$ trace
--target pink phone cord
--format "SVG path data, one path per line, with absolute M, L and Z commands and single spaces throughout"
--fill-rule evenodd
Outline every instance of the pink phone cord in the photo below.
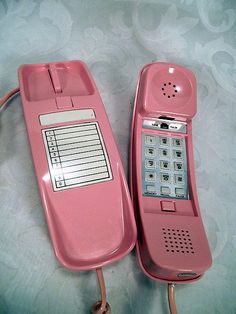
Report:
M 0 99 L 0 106 L 1 108 L 4 104 L 5 103 L 14 95 L 20 91 L 20 88 L 18 87 L 14 89 L 9 92 Z
M 92 308 L 92 313 L 95 314 L 110 314 L 111 312 L 110 306 L 107 302 L 106 297 L 106 290 L 104 278 L 102 270 L 102 268 L 98 268 L 97 270 L 96 268 L 97 276 L 100 288 L 101 298 L 102 300 L 95 303 Z
M 171 283 L 169 284 L 168 285 L 168 295 L 169 309 L 171 314 L 177 314 L 177 310 L 175 300 L 175 285 Z

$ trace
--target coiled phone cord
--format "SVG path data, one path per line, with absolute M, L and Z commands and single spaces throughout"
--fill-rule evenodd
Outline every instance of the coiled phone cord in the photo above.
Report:
M 18 87 L 14 89 L 9 92 L 0 99 L 0 108 L 1 110 L 1 106 L 2 108 L 4 104 L 13 96 L 20 91 L 20 88 Z
M 92 314 L 110 314 L 111 312 L 110 306 L 107 302 L 106 297 L 106 290 L 104 278 L 102 268 L 97 268 L 99 269 L 96 269 L 97 276 L 100 288 L 101 300 L 102 301 L 97 301 L 92 307 Z
M 169 283 L 168 286 L 168 299 L 170 314 L 177 314 L 177 310 L 175 300 L 175 285 L 173 283 Z

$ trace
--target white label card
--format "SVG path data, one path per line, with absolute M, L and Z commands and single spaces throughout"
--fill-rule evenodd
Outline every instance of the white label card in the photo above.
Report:
M 51 177 L 54 191 L 57 191 L 102 182 L 112 180 L 112 174 L 110 164 L 102 136 L 99 126 L 97 122 L 66 126 L 46 129 L 42 130 L 44 143 Z

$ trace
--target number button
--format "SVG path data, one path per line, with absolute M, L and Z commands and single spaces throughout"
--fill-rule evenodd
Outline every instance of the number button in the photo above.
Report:
M 175 175 L 175 183 L 178 184 L 183 184 L 183 176 L 181 175 Z
M 156 150 L 153 148 L 146 148 L 145 151 L 145 155 L 149 157 L 151 157 L 155 156 Z
M 168 174 L 161 173 L 160 176 L 161 182 L 169 183 L 170 181 L 170 175 Z
M 182 151 L 175 150 L 174 153 L 174 157 L 178 159 L 182 159 Z
M 145 135 L 145 144 L 150 145 L 155 145 L 156 141 L 155 137 L 150 135 Z
M 173 141 L 173 145 L 177 147 L 180 147 L 182 143 L 182 140 L 178 138 L 174 138 Z
M 151 182 L 155 182 L 156 180 L 156 173 L 152 172 L 146 172 L 145 175 L 145 181 Z
M 156 189 L 155 191 L 155 186 L 153 185 L 147 185 L 146 188 L 147 192 L 151 193 L 155 193 Z
M 184 197 L 184 190 L 181 188 L 175 188 L 175 193 L 177 197 Z
M 170 169 L 170 163 L 167 161 L 160 161 L 160 168 L 162 169 L 166 169 L 166 170 Z
M 179 162 L 174 162 L 174 169 L 178 171 L 184 170 L 183 169 L 183 163 Z
M 169 139 L 166 137 L 160 137 L 160 143 L 161 145 L 165 145 L 165 146 L 169 144 Z
M 146 160 L 145 161 L 145 167 L 147 168 L 154 169 L 155 167 L 155 161 L 150 159 Z
M 161 192 L 161 195 L 166 195 L 164 196 L 169 195 L 170 195 L 171 192 L 169 187 L 161 186 L 161 190 L 160 188 Z
M 160 149 L 160 156 L 163 157 L 169 157 L 169 149 Z

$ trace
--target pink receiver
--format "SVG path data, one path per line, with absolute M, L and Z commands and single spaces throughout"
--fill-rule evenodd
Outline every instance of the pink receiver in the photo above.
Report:
M 136 239 L 136 229 L 132 206 L 123 169 L 119 155 L 104 107 L 92 77 L 86 65 L 80 61 L 72 61 L 45 64 L 23 65 L 19 68 L 20 89 L 24 113 L 38 184 L 55 253 L 60 263 L 70 270 L 86 270 L 101 267 L 125 256 L 134 246 Z
M 212 263 L 211 255 L 200 213 L 195 182 L 192 140 L 192 118 L 196 112 L 196 79 L 191 71 L 178 65 L 165 63 L 153 63 L 145 66 L 141 71 L 137 88 L 133 117 L 130 162 L 130 173 L 131 193 L 135 209 L 139 232 L 138 234 L 137 253 L 140 265 L 145 274 L 153 279 L 170 282 L 186 283 L 199 279 Z

